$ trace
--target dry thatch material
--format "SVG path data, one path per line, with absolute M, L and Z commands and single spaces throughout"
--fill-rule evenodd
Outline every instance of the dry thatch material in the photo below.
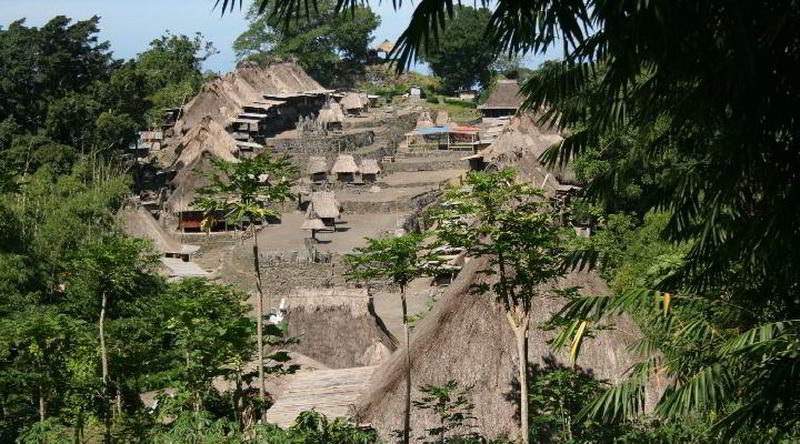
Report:
M 381 170 L 376 159 L 362 159 L 361 164 L 360 170 L 362 174 L 380 174 Z
M 342 99 L 340 103 L 343 109 L 350 112 L 362 110 L 365 106 L 361 97 L 360 94 L 351 92 L 346 94 Z
M 171 238 L 154 217 L 144 207 L 138 206 L 133 206 L 123 209 L 117 216 L 122 220 L 124 229 L 128 235 L 140 238 L 152 240 L 154 248 L 159 252 L 163 254 L 178 255 L 190 254 L 200 249 L 197 246 L 181 244 L 178 240 Z
M 422 384 L 443 384 L 452 378 L 463 386 L 474 385 L 472 397 L 478 430 L 491 438 L 505 434 L 514 436 L 518 428 L 516 416 L 517 408 L 514 401 L 517 364 L 514 337 L 507 322 L 503 308 L 488 295 L 472 294 L 470 286 L 485 278 L 477 273 L 487 263 L 483 260 L 471 260 L 431 312 L 418 325 L 411 343 L 411 362 L 413 386 L 412 399 L 418 399 L 421 394 L 415 388 Z M 361 420 L 376 425 L 382 437 L 388 437 L 391 430 L 402 428 L 402 409 L 404 393 L 404 353 L 402 349 L 376 370 L 368 394 L 362 399 L 358 410 Z M 641 335 L 630 319 L 621 318 L 615 323 L 618 329 L 585 341 L 577 365 L 584 369 L 591 369 L 596 377 L 616 382 L 636 359 L 625 347 Z M 544 297 L 534 302 L 529 343 L 529 360 L 535 368 L 541 369 L 553 355 L 547 342 L 555 333 L 538 330 L 537 326 L 563 305 L 564 301 L 555 297 Z M 605 284 L 597 275 L 575 272 L 557 284 L 560 289 L 580 285 L 582 293 L 599 295 L 609 292 Z M 428 413 L 416 409 L 411 412 L 415 431 L 437 426 L 437 420 Z
M 327 105 L 320 110 L 317 119 L 320 124 L 325 125 L 332 123 L 340 123 L 344 122 L 345 118 L 340 104 L 334 102 Z
M 447 110 L 440 110 L 436 112 L 435 122 L 435 126 L 447 126 L 450 120 L 449 118 L 449 114 Z
M 518 84 L 516 80 L 498 80 L 494 89 L 484 105 L 480 105 L 479 109 L 511 109 L 515 110 L 519 108 L 523 102 L 523 98 L 520 92 Z
M 345 368 L 377 364 L 396 348 L 397 341 L 388 331 L 374 311 L 371 298 L 366 289 L 330 288 L 295 289 L 288 295 L 288 335 L 301 338 L 299 344 L 294 345 L 291 349 L 317 360 L 332 368 Z
M 182 137 L 170 154 L 173 159 L 171 166 L 173 170 L 180 171 L 185 166 L 193 163 L 200 157 L 206 153 L 218 158 L 233 162 L 237 161 L 235 155 L 239 150 L 236 140 L 218 123 L 207 116 L 196 126 Z M 161 161 L 169 161 L 165 156 Z
M 523 113 L 512 118 L 510 122 L 490 146 L 479 153 L 483 158 L 484 162 L 490 165 L 490 169 L 500 169 L 508 167 L 513 167 L 517 169 L 523 179 L 533 183 L 548 193 L 557 191 L 561 184 L 578 185 L 571 166 L 554 169 L 548 169 L 539 162 L 539 158 L 544 151 L 552 145 L 560 143 L 563 139 L 558 133 L 539 126 L 536 122 L 536 117 L 529 113 Z
M 331 174 L 348 173 L 357 173 L 359 170 L 352 155 L 340 154 L 337 158 L 331 170 Z
M 430 115 L 427 111 L 423 111 L 418 116 L 416 124 L 416 128 L 428 128 L 436 126 Z
M 179 171 L 171 182 L 174 188 L 166 202 L 165 207 L 169 212 L 174 213 L 198 210 L 190 204 L 196 196 L 196 189 L 208 184 L 208 180 L 197 173 L 213 173 L 215 169 L 211 161 L 213 157 L 210 153 L 206 152 L 192 163 L 186 166 Z
M 301 226 L 301 229 L 306 231 L 317 230 L 324 230 L 327 228 L 321 220 L 320 218 L 314 217 L 309 219 L 305 219 L 305 220 Z
M 327 219 L 339 217 L 340 211 L 340 205 L 336 199 L 333 191 L 318 191 L 312 193 L 310 203 L 307 212 L 310 216 L 309 218 L 320 218 Z
M 239 64 L 234 72 L 208 82 L 203 87 L 200 93 L 185 105 L 180 120 L 174 125 L 177 135 L 196 126 L 207 115 L 222 126 L 243 112 L 243 107 L 256 102 L 265 102 L 264 95 L 284 95 L 302 93 L 322 94 L 328 91 L 308 75 L 297 64 L 289 62 L 271 64 L 263 67 L 251 62 L 244 62 Z
M 327 162 L 325 157 L 319 156 L 310 156 L 309 160 L 307 173 L 311 175 L 321 173 L 327 173 Z

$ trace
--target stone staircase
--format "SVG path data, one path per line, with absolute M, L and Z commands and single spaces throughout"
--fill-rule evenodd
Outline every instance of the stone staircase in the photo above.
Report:
M 284 428 L 292 424 L 299 413 L 312 409 L 325 415 L 330 419 L 351 415 L 359 398 L 365 391 L 376 366 L 341 369 L 319 370 L 298 373 L 290 376 L 291 380 L 287 382 L 286 388 L 273 405 L 267 412 L 267 421 Z

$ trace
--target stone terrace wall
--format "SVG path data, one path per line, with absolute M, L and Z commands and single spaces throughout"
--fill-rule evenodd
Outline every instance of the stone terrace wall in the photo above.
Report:
M 354 133 L 332 135 L 317 138 L 313 137 L 284 139 L 273 139 L 268 141 L 267 145 L 272 151 L 291 154 L 295 153 L 312 154 L 321 154 L 342 152 L 349 153 L 363 147 L 373 144 L 375 140 L 375 133 L 371 130 L 367 130 Z

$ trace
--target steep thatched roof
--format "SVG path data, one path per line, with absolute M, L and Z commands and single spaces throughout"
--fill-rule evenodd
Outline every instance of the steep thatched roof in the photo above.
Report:
M 479 109 L 511 109 L 515 110 L 519 108 L 523 102 L 523 98 L 520 94 L 519 86 L 516 80 L 497 80 L 494 89 L 485 104 L 481 105 Z
M 234 72 L 207 82 L 196 96 L 184 106 L 181 117 L 174 127 L 178 135 L 192 128 L 200 122 L 204 117 L 209 116 L 219 124 L 224 125 L 243 111 L 243 107 L 258 102 L 264 102 L 264 95 L 279 95 L 297 93 L 321 93 L 328 92 L 322 86 L 309 76 L 297 64 L 289 62 L 271 64 L 267 66 L 260 66 L 251 62 L 244 62 L 239 64 Z
M 166 254 L 189 254 L 198 250 L 199 246 L 181 244 L 179 241 L 169 236 L 163 228 L 150 213 L 150 212 L 143 207 L 139 206 L 130 206 L 119 212 L 118 216 L 123 223 L 124 230 L 128 235 L 153 241 L 153 245 L 157 251 Z
M 572 167 L 568 166 L 561 168 L 549 169 L 540 163 L 539 158 L 546 149 L 555 144 L 560 143 L 563 139 L 556 131 L 543 128 L 536 123 L 536 116 L 529 113 L 523 113 L 513 117 L 509 123 L 497 137 L 490 146 L 479 153 L 483 160 L 494 168 L 501 169 L 507 167 L 513 167 L 519 171 L 523 179 L 534 183 L 547 192 L 556 191 L 560 184 L 577 184 Z
M 376 47 L 377 50 L 388 54 L 392 51 L 394 47 L 394 43 L 387 39 L 386 38 L 383 42 Z
M 434 308 L 417 326 L 411 344 L 411 364 L 413 385 L 412 400 L 421 397 L 416 388 L 423 384 L 443 384 L 451 379 L 464 386 L 474 386 L 471 396 L 475 407 L 476 424 L 481 432 L 491 438 L 504 434 L 515 436 L 517 428 L 515 394 L 516 354 L 513 334 L 508 325 L 503 308 L 488 295 L 477 295 L 470 291 L 470 286 L 487 278 L 477 273 L 487 263 L 483 260 L 471 260 Z M 402 410 L 404 391 L 404 352 L 395 354 L 375 371 L 368 394 L 361 401 L 357 412 L 361 420 L 375 425 L 382 436 L 387 437 L 391 431 L 402 427 L 402 416 L 395 413 Z M 641 336 L 634 323 L 624 317 L 616 321 L 617 330 L 606 332 L 584 343 L 578 362 L 579 367 L 593 371 L 596 377 L 616 382 L 635 361 L 635 356 L 626 351 L 626 345 Z M 535 369 L 543 369 L 551 359 L 563 363 L 561 356 L 554 358 L 547 342 L 555 332 L 545 332 L 536 328 L 565 302 L 553 296 L 539 298 L 534 303 L 529 342 L 529 359 Z M 604 282 L 594 274 L 575 273 L 558 283 L 559 288 L 579 286 L 584 294 L 606 294 L 608 290 Z M 417 430 L 436 426 L 436 418 L 422 410 L 414 408 L 412 422 Z
M 337 158 L 334 164 L 331 169 L 331 174 L 344 173 L 355 173 L 359 171 L 359 170 L 352 155 L 340 154 Z
M 311 194 L 311 197 L 307 212 L 307 219 L 316 218 L 337 218 L 340 213 L 340 204 L 335 198 L 334 192 L 330 191 L 316 191 Z
M 376 159 L 362 159 L 361 163 L 360 172 L 363 174 L 380 174 L 381 170 L 379 165 Z
M 449 118 L 449 114 L 447 110 L 440 110 L 436 112 L 435 122 L 435 126 L 445 126 L 449 123 L 450 119 Z
M 374 311 L 371 299 L 366 289 L 336 288 L 302 288 L 293 290 L 287 298 L 288 304 L 288 336 L 303 338 L 298 344 L 291 346 L 291 349 L 310 357 L 332 368 L 344 368 L 371 365 L 381 362 L 396 346 L 397 342 L 388 331 Z
M 197 157 L 192 163 L 180 169 L 173 179 L 171 183 L 174 188 L 166 202 L 165 207 L 168 211 L 173 213 L 185 211 L 191 211 L 196 209 L 190 205 L 196 195 L 196 189 L 208 184 L 208 179 L 196 173 L 201 172 L 210 173 L 216 171 L 211 161 L 214 157 L 210 152 L 203 152 L 201 156 Z M 238 162 L 234 157 L 233 161 Z
M 416 124 L 416 128 L 428 128 L 436 126 L 430 115 L 427 111 L 422 111 L 418 116 Z
M 359 94 L 351 92 L 345 95 L 340 102 L 341 105 L 344 110 L 358 110 L 363 109 L 365 105 L 362 100 Z
M 308 171 L 307 169 L 308 174 L 327 173 L 327 162 L 325 157 L 319 156 L 310 156 L 308 163 Z
M 185 166 L 193 163 L 201 156 L 206 153 L 218 158 L 233 162 L 238 161 L 233 153 L 238 153 L 239 149 L 235 139 L 219 124 L 210 118 L 206 117 L 197 125 L 181 138 L 170 154 L 173 160 L 171 164 L 172 169 L 179 171 Z M 168 161 L 166 155 L 161 161 Z

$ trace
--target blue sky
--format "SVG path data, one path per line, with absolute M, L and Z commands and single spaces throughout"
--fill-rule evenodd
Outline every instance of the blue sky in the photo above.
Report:
M 56 15 L 65 15 L 74 19 L 85 19 L 95 15 L 100 16 L 101 39 L 110 41 L 115 56 L 119 58 L 129 58 L 146 49 L 150 41 L 160 36 L 167 29 L 174 33 L 191 35 L 199 31 L 209 40 L 213 42 L 220 53 L 207 60 L 204 68 L 223 73 L 232 70 L 235 64 L 235 58 L 231 46 L 234 39 L 246 29 L 245 11 L 237 9 L 221 18 L 218 10 L 212 10 L 215 0 L 0 0 L 0 26 L 6 27 L 13 21 L 24 17 L 28 26 L 40 26 Z M 385 39 L 394 40 L 399 36 L 409 21 L 414 7 L 410 1 L 404 1 L 401 9 L 394 11 L 391 0 L 383 0 L 380 5 L 375 1 L 371 2 L 372 8 L 381 16 L 382 22 L 375 34 L 375 42 L 379 43 Z M 527 65 L 536 66 L 544 59 L 538 56 L 527 61 Z M 251 0 L 245 0 L 245 10 Z M 417 66 L 417 70 L 425 71 L 424 67 Z

